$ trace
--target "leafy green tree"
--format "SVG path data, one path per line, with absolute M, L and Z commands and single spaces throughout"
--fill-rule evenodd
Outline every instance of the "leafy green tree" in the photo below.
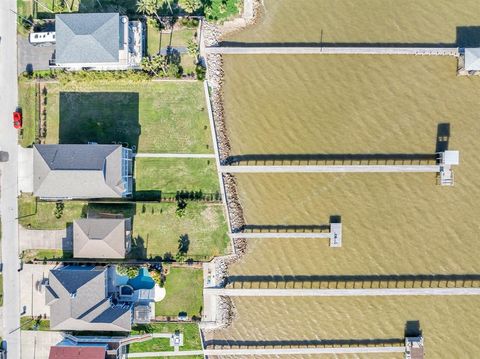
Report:
M 187 50 L 189 54 L 195 58 L 195 63 L 197 62 L 197 58 L 199 53 L 199 49 L 196 41 L 192 39 L 189 39 L 187 43 Z
M 183 9 L 188 13 L 191 14 L 201 8 L 202 4 L 201 0 L 179 0 L 179 6 Z
M 162 21 L 161 20 L 158 14 L 158 4 L 157 0 L 137 0 L 137 11 L 144 14 L 151 16 L 155 16 L 158 20 L 160 22 Z

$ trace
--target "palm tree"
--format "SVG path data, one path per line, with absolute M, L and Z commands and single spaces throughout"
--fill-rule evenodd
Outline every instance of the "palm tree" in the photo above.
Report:
M 184 9 L 187 13 L 191 14 L 198 10 L 201 6 L 202 5 L 201 0 L 179 0 L 179 4 L 182 9 Z
M 137 0 L 137 11 L 143 13 L 147 15 L 155 15 L 159 22 L 161 22 L 161 20 L 157 12 L 158 6 L 157 0 Z

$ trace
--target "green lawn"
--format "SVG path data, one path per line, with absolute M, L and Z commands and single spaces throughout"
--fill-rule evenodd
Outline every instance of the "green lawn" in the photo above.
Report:
M 38 229 L 63 229 L 69 223 L 76 219 L 85 217 L 88 212 L 90 216 L 105 213 L 120 213 L 127 217 L 133 217 L 133 245 L 131 257 L 136 258 L 164 257 L 167 252 L 174 257 L 178 250 L 180 237 L 187 238 L 188 248 L 185 257 L 200 260 L 207 260 L 214 256 L 225 254 L 228 249 L 229 240 L 227 234 L 227 229 L 222 206 L 218 204 L 208 204 L 197 202 L 188 202 L 184 216 L 180 218 L 176 214 L 177 204 L 168 202 L 141 204 L 113 204 L 109 205 L 97 204 L 90 204 L 80 201 L 68 201 L 64 202 L 63 216 L 58 220 L 54 214 L 56 204 L 52 202 L 36 202 L 34 197 L 24 195 L 19 198 L 19 221 L 25 228 Z M 31 259 L 56 258 L 69 255 L 69 253 L 38 253 L 28 253 Z
M 43 249 L 41 250 L 37 250 L 31 249 L 33 250 L 27 250 L 23 251 L 23 262 L 29 262 L 35 260 L 39 261 L 48 260 L 53 260 L 60 261 L 64 259 L 69 259 L 73 258 L 73 251 L 53 250 L 52 249 L 48 250 Z
M 19 223 L 26 228 L 39 229 L 62 229 L 66 227 L 66 224 L 74 220 L 85 216 L 86 206 L 86 202 L 74 201 L 68 201 L 64 202 L 63 216 L 57 220 L 54 213 L 56 206 L 55 202 L 47 202 L 37 201 L 35 197 L 27 195 L 20 196 L 18 201 L 19 219 Z
M 200 337 L 197 324 L 193 323 L 153 323 L 155 324 L 133 326 L 131 334 L 134 335 L 148 333 L 173 333 L 178 330 L 184 334 L 184 346 L 180 348 L 181 351 L 192 350 L 200 350 L 202 349 Z M 131 353 L 142 352 L 167 351 L 172 351 L 173 349 L 169 344 L 169 339 L 154 339 L 144 342 L 131 344 L 128 351 Z
M 122 142 L 137 146 L 137 152 L 203 153 L 212 153 L 212 143 L 202 84 L 198 82 L 130 82 L 126 80 L 116 80 L 118 81 L 72 82 L 65 84 L 48 84 L 47 122 L 47 136 L 46 143 L 81 143 L 94 142 L 103 143 Z
M 22 136 L 19 142 L 24 147 L 29 147 L 35 142 L 36 132 L 37 113 L 36 106 L 36 87 L 35 83 L 30 81 L 20 80 L 19 83 L 19 106 L 22 110 L 23 121 L 23 125 Z
M 196 29 L 187 28 L 187 27 L 175 30 L 171 33 L 170 31 L 163 31 L 162 33 L 156 28 L 149 23 L 147 30 L 147 55 L 154 55 L 158 54 L 161 48 L 165 48 L 169 45 L 173 47 L 187 47 L 189 40 L 195 39 L 195 35 Z M 188 74 L 195 71 L 195 58 L 187 53 L 181 54 L 181 61 L 180 63 L 183 68 L 183 73 Z
M 135 184 L 136 196 L 141 198 L 143 193 L 147 196 L 149 192 L 153 193 L 161 191 L 165 198 L 169 194 L 174 194 L 178 191 L 201 191 L 205 194 L 209 194 L 216 195 L 219 191 L 219 186 L 214 159 L 198 159 L 144 158 L 137 158 L 135 161 Z
M 184 312 L 190 317 L 195 316 L 200 317 L 203 300 L 203 272 L 201 269 L 187 268 L 182 268 L 170 267 L 169 273 L 167 274 L 165 283 L 166 297 L 160 302 L 156 303 L 156 316 L 167 316 L 176 317 L 179 313 Z
M 160 48 L 166 48 L 167 46 L 178 47 L 187 47 L 188 41 L 194 38 L 196 29 L 191 29 L 186 27 L 174 30 L 172 34 L 170 30 L 165 30 L 161 33 L 158 29 L 150 24 L 148 24 L 147 31 L 147 52 L 149 55 L 153 55 L 157 54 L 160 50 Z
M 222 206 L 214 204 L 204 204 L 196 202 L 189 202 L 183 217 L 179 218 L 176 214 L 176 203 L 145 204 L 145 212 L 142 214 L 144 206 L 137 206 L 137 214 L 134 219 L 133 230 L 134 237 L 138 238 L 140 243 L 144 244 L 145 251 L 148 257 L 163 256 L 167 253 L 175 255 L 178 251 L 180 237 L 184 236 L 189 243 L 186 257 L 204 261 L 211 257 L 226 253 L 229 241 L 227 233 L 227 229 Z
M 215 204 L 205 204 L 197 202 L 188 202 L 184 217 L 179 218 L 176 214 L 177 203 L 162 202 L 164 203 L 154 203 L 131 205 L 89 205 L 89 213 L 121 213 L 128 217 L 133 216 L 133 239 L 131 257 L 136 258 L 164 257 L 167 252 L 173 257 L 178 251 L 180 237 L 187 238 L 189 243 L 185 257 L 200 260 L 207 260 L 214 256 L 225 254 L 228 249 L 229 240 L 222 206 Z
M 48 320 L 43 319 L 33 318 L 29 316 L 22 316 L 24 317 L 20 317 L 20 326 L 22 330 L 33 330 L 46 331 L 50 330 L 50 321 Z

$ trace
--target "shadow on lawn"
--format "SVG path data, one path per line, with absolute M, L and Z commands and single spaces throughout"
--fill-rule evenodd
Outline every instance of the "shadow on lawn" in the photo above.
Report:
M 131 148 L 134 145 L 137 149 L 141 128 L 139 121 L 139 94 L 131 92 L 59 92 L 59 112 L 60 116 L 59 131 L 59 144 L 84 144 L 90 142 L 95 142 L 101 144 L 107 144 L 118 143 Z

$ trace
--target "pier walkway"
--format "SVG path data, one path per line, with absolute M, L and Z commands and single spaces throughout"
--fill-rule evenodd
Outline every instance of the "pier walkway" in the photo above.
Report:
M 272 289 L 243 289 L 215 288 L 204 288 L 204 296 L 212 295 L 217 296 L 242 297 L 335 297 L 358 296 L 465 296 L 480 295 L 480 288 L 379 288 L 357 289 Z
M 427 48 L 405 47 L 336 47 L 314 46 L 274 46 L 252 46 L 247 44 L 247 46 L 214 46 L 205 48 L 206 54 L 250 55 L 282 54 L 283 55 L 294 54 L 303 55 L 314 54 L 318 55 L 325 54 L 337 55 L 341 54 L 354 55 L 407 55 L 430 56 L 450 56 L 459 57 L 460 52 L 458 48 Z
M 400 164 L 396 165 L 386 164 L 379 165 L 361 164 L 354 164 L 346 165 L 342 164 L 334 165 L 320 165 L 316 164 L 312 165 L 307 164 L 305 165 L 279 164 L 265 165 L 223 165 L 219 167 L 221 173 L 317 173 L 438 173 L 440 178 L 440 184 L 443 186 L 454 186 L 454 177 L 452 167 L 459 164 L 459 151 L 446 150 L 442 152 L 437 153 L 437 164 L 433 165 L 419 164 Z
M 330 354 L 352 354 L 375 353 L 405 353 L 405 346 L 395 347 L 342 347 L 320 348 L 271 348 L 251 349 L 247 348 L 243 349 L 210 349 L 191 351 L 180 351 L 174 352 L 170 351 L 164 352 L 156 352 L 132 353 L 126 354 L 127 358 L 163 357 L 178 356 L 191 356 L 195 355 L 214 356 L 225 356 L 230 355 L 234 356 L 273 355 L 307 355 Z
M 330 223 L 330 232 L 281 232 L 277 231 L 261 232 L 242 232 L 230 233 L 229 236 L 233 239 L 269 239 L 276 238 L 274 239 L 292 238 L 315 239 L 330 239 L 330 247 L 342 247 L 342 223 Z
M 233 165 L 231 166 L 221 166 L 219 170 L 223 173 L 343 173 L 347 172 L 356 173 L 375 173 L 410 172 L 419 173 L 426 172 L 435 173 L 441 171 L 441 165 L 273 165 L 269 166 L 261 165 Z

